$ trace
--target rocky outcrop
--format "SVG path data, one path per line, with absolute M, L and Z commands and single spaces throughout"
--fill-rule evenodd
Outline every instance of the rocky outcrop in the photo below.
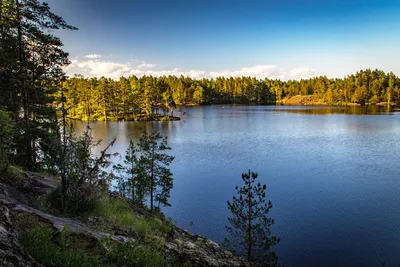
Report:
M 10 220 L 9 213 L 10 215 L 9 209 L 4 205 L 0 204 L 0 266 L 14 267 L 29 267 L 42 266 L 37 263 L 28 255 L 24 252 L 21 246 L 18 241 L 18 237 L 17 233 L 13 229 L 12 224 Z
M 24 228 L 23 223 L 29 216 L 32 221 L 36 220 L 51 226 L 60 231 L 67 227 L 69 231 L 81 234 L 95 240 L 100 240 L 104 237 L 108 237 L 117 242 L 125 242 L 134 241 L 137 236 L 135 229 L 124 229 L 116 228 L 108 232 L 104 232 L 97 230 L 100 226 L 107 223 L 104 219 L 95 217 L 88 217 L 81 221 L 59 217 L 44 212 L 28 204 L 30 203 L 35 204 L 37 199 L 53 190 L 55 186 L 51 181 L 43 176 L 27 173 L 24 180 L 5 180 L 0 178 L 0 266 L 41 266 L 25 253 L 18 241 L 18 228 Z M 233 255 L 228 251 L 221 249 L 219 245 L 212 241 L 179 228 L 175 227 L 167 237 L 160 236 L 156 236 L 160 244 L 164 244 L 166 257 L 172 258 L 178 263 L 189 262 L 193 267 L 208 266 L 212 267 L 223 266 L 229 267 L 252 266 L 249 262 Z
M 217 243 L 198 235 L 194 235 L 185 230 L 177 229 L 176 237 L 174 240 L 165 243 L 165 247 L 167 254 L 172 255 L 179 261 L 188 262 L 193 266 L 211 266 L 215 267 L 219 266 L 228 267 L 237 267 L 254 266 L 244 259 L 234 256 L 231 252 L 221 249 Z

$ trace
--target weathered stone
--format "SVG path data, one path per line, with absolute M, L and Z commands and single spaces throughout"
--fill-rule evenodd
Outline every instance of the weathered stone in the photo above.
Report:
M 25 254 L 20 245 L 18 241 L 17 235 L 12 229 L 10 225 L 9 218 L 9 211 L 7 207 L 0 205 L 0 266 L 14 267 L 27 267 L 42 266 L 35 262 L 29 255 Z
M 33 203 L 41 196 L 48 193 L 56 187 L 50 180 L 38 175 L 27 173 L 24 181 L 17 184 L 0 184 L 0 266 L 42 266 L 37 263 L 28 255 L 24 253 L 18 241 L 18 236 L 12 227 L 15 214 L 26 216 L 28 214 L 39 221 L 48 223 L 60 231 L 67 227 L 70 231 L 82 234 L 96 240 L 100 240 L 104 237 L 108 237 L 115 241 L 122 242 L 134 241 L 138 235 L 134 229 L 130 228 L 128 229 L 109 226 L 104 218 L 96 217 L 90 217 L 83 219 L 83 222 L 71 219 L 54 216 L 41 211 L 34 208 Z M 170 233 L 153 237 L 157 244 L 164 244 L 165 253 L 168 258 L 180 263 L 188 262 L 195 267 L 205 266 L 214 267 L 247 267 L 254 266 L 244 259 L 235 256 L 231 253 L 220 248 L 218 244 L 210 240 L 198 235 L 194 235 L 188 231 L 174 226 Z M 152 215 L 149 212 L 140 208 L 134 208 L 132 212 L 147 217 Z M 109 229 L 105 232 L 96 230 L 97 229 Z M 10 217 L 10 210 L 13 215 Z

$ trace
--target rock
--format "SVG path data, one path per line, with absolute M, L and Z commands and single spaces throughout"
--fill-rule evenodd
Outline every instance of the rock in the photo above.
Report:
M 0 260 L 0 266 L 14 267 L 31 267 L 42 266 L 36 262 L 28 255 L 22 250 L 21 246 L 18 241 L 17 233 L 13 231 L 9 221 L 9 213 L 8 208 L 3 205 L 0 205 Z
M 174 240 L 174 241 L 165 243 L 165 249 L 168 255 L 180 262 L 189 262 L 192 266 L 201 267 L 199 266 L 218 267 L 220 266 L 225 267 L 240 267 L 253 266 L 248 262 L 241 258 L 234 256 L 229 252 L 221 249 L 219 245 L 210 240 L 197 235 L 193 235 L 189 232 L 182 229 L 180 238 Z
M 0 207 L 0 222 L 8 224 L 10 223 L 9 218 L 9 210 L 6 206 L 2 205 Z
M 184 243 L 183 242 L 183 246 L 187 249 L 189 250 L 197 248 L 195 247 L 197 246 L 193 243 L 189 241 L 188 241 Z
M 24 226 L 17 223 L 24 222 L 24 218 L 28 215 L 32 221 L 36 220 L 42 223 L 48 224 L 61 231 L 66 227 L 72 232 L 82 234 L 96 241 L 106 237 L 119 242 L 126 242 L 135 241 L 139 235 L 133 228 L 122 228 L 109 226 L 104 218 L 98 217 L 88 217 L 81 221 L 54 216 L 34 208 L 34 204 L 36 200 L 56 187 L 43 177 L 27 173 L 24 181 L 23 179 L 14 184 L 5 184 L 0 181 L 0 266 L 41 266 L 28 255 L 24 253 L 21 246 L 18 241 L 18 233 L 15 231 Z M 231 253 L 220 248 L 218 244 L 208 239 L 198 235 L 195 235 L 186 230 L 173 226 L 171 231 L 167 234 L 156 235 L 153 237 L 156 244 L 164 244 L 165 255 L 177 263 L 188 263 L 195 267 L 250 267 L 254 266 L 244 259 L 235 256 Z M 144 209 L 133 207 L 133 212 L 149 217 L 153 215 Z M 16 227 L 12 227 L 13 219 Z M 101 229 L 108 232 L 100 231 L 96 229 Z M 15 219 L 19 217 L 22 220 Z M 12 215 L 10 218 L 10 211 Z
M 213 240 L 206 239 L 207 246 L 215 250 L 219 249 L 221 247 L 216 243 L 212 241 Z
M 110 238 L 112 240 L 119 241 L 123 240 L 124 242 L 133 241 L 135 240 L 129 237 L 114 235 L 93 229 L 87 225 L 83 223 L 67 218 L 57 217 L 43 212 L 27 206 L 20 204 L 18 204 L 13 207 L 14 211 L 34 214 L 35 215 L 50 222 L 53 226 L 55 228 L 61 231 L 66 227 L 72 232 L 79 233 L 93 237 L 100 241 L 105 237 Z
M 113 230 L 114 235 L 119 236 L 123 236 L 129 238 L 137 238 L 138 236 L 137 232 L 132 228 L 125 228 L 127 229 L 119 228 L 115 227 Z

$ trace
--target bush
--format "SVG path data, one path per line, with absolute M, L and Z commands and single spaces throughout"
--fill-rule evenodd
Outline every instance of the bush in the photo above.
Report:
M 100 193 L 86 185 L 83 185 L 71 192 L 63 205 L 62 198 L 62 192 L 61 187 L 56 188 L 55 190 L 48 195 L 46 200 L 49 204 L 49 208 L 57 213 L 61 212 L 64 216 L 74 217 L 92 212 L 96 205 L 102 193 Z

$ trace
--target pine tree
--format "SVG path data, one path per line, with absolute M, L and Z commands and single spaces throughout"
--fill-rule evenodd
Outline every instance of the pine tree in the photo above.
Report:
M 64 212 L 75 214 L 91 207 L 96 200 L 109 190 L 109 185 L 111 178 L 110 174 L 106 170 L 111 164 L 110 158 L 118 154 L 116 153 L 108 153 L 109 148 L 115 144 L 115 139 L 108 144 L 105 149 L 100 152 L 98 156 L 93 155 L 92 150 L 101 144 L 101 141 L 95 141 L 92 136 L 90 127 L 88 125 L 85 132 L 79 137 L 74 137 L 72 126 L 68 126 L 68 131 L 64 138 L 63 147 L 64 152 L 63 155 L 62 169 L 65 180 L 61 186 L 61 204 Z
M 270 227 L 274 224 L 274 220 L 268 217 L 268 213 L 272 206 L 270 201 L 266 202 L 266 186 L 256 182 L 258 174 L 250 171 L 243 173 L 242 178 L 244 185 L 241 187 L 236 186 L 238 196 L 234 196 L 232 202 L 228 201 L 228 207 L 232 214 L 232 217 L 228 218 L 229 224 L 226 228 L 232 238 L 225 240 L 232 246 L 237 245 L 239 254 L 244 254 L 249 261 L 256 261 L 263 262 L 268 266 L 277 266 L 277 258 L 274 252 L 269 251 L 270 247 L 277 244 L 280 239 L 271 235 Z
M 139 156 L 137 157 L 135 171 L 138 183 L 145 183 L 140 185 L 142 187 L 147 187 L 150 200 L 150 207 L 153 212 L 154 208 L 154 202 L 158 202 L 158 208 L 161 205 L 170 206 L 168 200 L 170 196 L 170 191 L 173 186 L 173 180 L 172 173 L 169 168 L 169 166 L 175 158 L 165 152 L 171 149 L 167 144 L 167 138 L 163 138 L 159 132 L 154 131 L 149 134 L 148 135 L 144 129 L 138 144 L 137 149 Z
M 132 203 L 140 205 L 143 205 L 144 199 L 148 191 L 148 184 L 147 177 L 141 173 L 144 169 L 142 167 L 143 162 L 139 160 L 138 155 L 138 148 L 131 139 L 129 146 L 126 151 L 124 160 L 123 165 L 121 164 L 114 165 L 114 170 L 119 174 L 117 177 L 117 183 L 118 181 L 117 189 L 120 194 L 131 199 Z
M 15 123 L 14 146 L 17 162 L 32 170 L 39 168 L 39 161 L 43 161 L 47 157 L 58 157 L 49 153 L 47 144 L 53 143 L 55 139 L 59 138 L 57 118 L 55 110 L 52 106 L 53 96 L 64 77 L 62 67 L 68 64 L 68 54 L 63 51 L 60 39 L 52 35 L 50 30 L 65 29 L 76 29 L 68 24 L 60 17 L 51 12 L 49 6 L 36 0 L 1 0 L 0 29 L 0 58 L 5 59 L 0 61 L 1 79 L 0 102 L 6 110 L 12 112 Z

